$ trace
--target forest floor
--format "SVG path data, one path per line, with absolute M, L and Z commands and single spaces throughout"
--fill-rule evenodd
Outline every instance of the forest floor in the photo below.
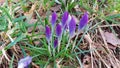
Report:
M 59 0 L 28 0 L 0 0 L 0 68 L 17 68 L 19 60 L 24 57 L 28 56 L 32 56 L 32 61 L 29 66 L 29 68 L 120 68 L 120 0 Z M 78 35 L 77 40 L 76 37 L 77 35 L 73 36 L 70 41 L 67 40 L 71 39 L 67 36 L 69 34 L 69 30 L 66 30 L 66 34 L 62 38 L 60 46 L 60 51 L 58 53 L 57 49 L 59 49 L 59 48 L 54 49 L 51 45 L 51 50 L 53 55 L 51 56 L 49 52 L 49 44 L 46 39 L 45 31 L 45 27 L 46 25 L 50 25 L 52 12 L 56 12 L 58 18 L 57 19 L 56 23 L 60 23 L 61 21 L 62 16 L 65 11 L 69 12 L 70 16 L 73 17 L 76 23 L 76 27 L 78 27 L 80 21 L 84 13 L 87 12 L 89 17 L 87 26 L 82 30 L 80 32 Z M 73 42 L 75 41 L 76 43 L 74 48 L 72 51 Z M 65 49 L 68 43 L 70 45 L 65 51 Z M 55 40 L 56 36 L 53 35 Z M 76 32 L 74 33 L 77 33 L 77 29 Z

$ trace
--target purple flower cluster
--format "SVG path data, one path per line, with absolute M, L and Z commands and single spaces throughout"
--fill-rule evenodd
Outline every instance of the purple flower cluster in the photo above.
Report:
M 55 27 L 55 32 L 57 39 L 54 40 L 54 48 L 56 48 L 59 43 L 58 41 L 59 41 L 62 36 L 63 31 L 65 31 L 65 28 L 68 27 L 69 33 L 69 37 L 72 38 L 74 36 L 76 28 L 76 22 L 74 18 L 70 16 L 71 15 L 67 12 L 63 12 L 65 13 L 62 15 L 61 23 L 57 23 L 56 25 L 57 17 L 57 16 L 56 12 L 53 12 L 52 15 L 51 22 L 52 28 Z M 85 13 L 84 14 L 80 20 L 78 27 L 78 31 L 82 30 L 87 24 L 88 22 L 88 13 L 87 12 Z M 45 32 L 46 34 L 46 38 L 49 44 L 50 40 L 51 42 L 52 33 L 50 28 L 47 24 L 46 27 L 46 31 Z

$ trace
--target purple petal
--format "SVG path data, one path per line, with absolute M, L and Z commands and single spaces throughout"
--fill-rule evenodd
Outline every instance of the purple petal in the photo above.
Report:
M 57 20 L 57 15 L 55 11 L 54 13 L 53 11 L 51 20 L 52 26 L 53 27 L 54 27 Z
M 60 24 L 57 24 L 56 27 L 56 35 L 59 39 L 61 37 L 62 33 L 62 28 Z
M 45 32 L 47 41 L 50 41 L 51 37 L 51 30 L 49 26 L 47 24 Z
M 84 27 L 87 25 L 88 21 L 88 13 L 87 12 L 85 13 L 84 14 L 81 19 L 78 27 L 79 31 Z
M 18 63 L 18 68 L 24 68 L 28 66 L 32 61 L 32 57 L 28 56 L 27 57 L 20 59 L 20 61 Z
M 74 37 L 73 36 L 75 32 L 76 27 L 76 23 L 73 17 L 72 18 L 69 24 L 69 31 L 70 37 Z
M 56 38 L 54 41 L 54 47 L 55 49 L 58 45 L 58 40 Z
M 65 11 L 62 17 L 62 26 L 64 27 L 65 26 L 69 16 L 69 14 L 66 10 L 66 13 Z

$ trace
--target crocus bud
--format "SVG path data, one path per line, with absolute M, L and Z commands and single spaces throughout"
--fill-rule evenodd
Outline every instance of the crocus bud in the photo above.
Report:
M 54 42 L 54 47 L 55 49 L 58 45 L 58 39 L 55 39 Z
M 49 42 L 51 38 L 51 30 L 49 26 L 47 24 L 45 31 L 47 41 Z
M 53 12 L 52 15 L 51 21 L 52 27 L 54 27 L 57 20 L 57 16 L 56 12 Z
M 69 31 L 70 37 L 73 37 L 75 32 L 76 27 L 76 23 L 73 17 L 72 18 L 69 23 Z
M 20 61 L 18 63 L 18 68 L 26 68 L 32 61 L 32 57 L 28 56 L 27 57 L 20 59 Z
M 59 39 L 61 37 L 62 33 L 62 28 L 60 24 L 58 23 L 56 26 L 56 35 Z
M 69 14 L 66 10 L 66 13 L 65 11 L 62 17 L 62 27 L 65 27 L 66 24 L 69 16 Z
M 84 26 L 85 27 L 87 25 L 88 21 L 88 13 L 87 12 L 85 13 L 84 14 L 81 19 L 79 23 L 78 29 L 80 32 L 81 28 L 82 30 Z

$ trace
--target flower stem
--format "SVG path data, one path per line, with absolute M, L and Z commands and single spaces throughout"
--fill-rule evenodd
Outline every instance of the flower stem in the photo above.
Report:
M 62 32 L 61 35 L 58 39 L 58 54 L 60 50 L 60 47 L 62 36 L 64 33 L 63 34 L 64 30 L 62 28 Z
M 58 54 L 60 50 L 60 45 L 61 39 L 59 39 L 58 42 Z
M 69 38 L 67 45 L 65 50 L 67 50 L 68 46 L 69 48 L 71 38 Z
M 48 48 L 50 55 L 51 56 L 52 56 L 51 53 L 50 43 L 48 41 Z
M 55 26 L 53 26 L 52 29 L 52 35 L 51 42 L 52 54 L 50 55 L 55 55 L 53 54 L 54 52 L 53 42 L 54 40 L 54 30 Z
M 55 48 L 53 48 L 53 57 L 55 57 Z

